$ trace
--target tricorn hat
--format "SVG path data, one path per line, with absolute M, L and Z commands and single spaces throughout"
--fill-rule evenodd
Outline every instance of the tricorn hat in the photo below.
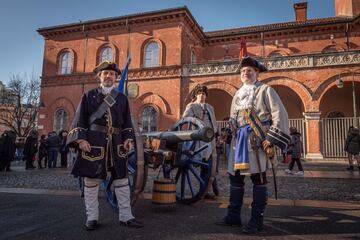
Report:
M 104 70 L 110 70 L 114 71 L 118 74 L 120 75 L 121 74 L 121 70 L 117 67 L 116 63 L 115 63 L 108 61 L 105 61 L 101 62 L 98 66 L 97 65 L 93 71 L 95 73 L 97 73 Z
M 195 99 L 198 93 L 202 92 L 205 93 L 205 94 L 208 98 L 208 88 L 204 85 L 198 84 L 195 88 L 192 95 L 192 99 Z
M 259 70 L 259 72 L 263 72 L 267 71 L 267 68 L 259 62 L 256 60 L 250 57 L 246 57 L 242 59 L 240 65 L 240 69 L 244 67 L 251 67 L 255 68 Z

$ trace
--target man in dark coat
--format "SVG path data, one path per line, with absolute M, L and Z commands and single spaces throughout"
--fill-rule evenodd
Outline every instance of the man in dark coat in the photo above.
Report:
M 285 173 L 292 174 L 294 173 L 292 172 L 295 163 L 297 164 L 299 171 L 293 174 L 301 176 L 305 175 L 304 174 L 304 172 L 303 167 L 300 160 L 302 152 L 302 146 L 301 135 L 302 134 L 297 131 L 296 127 L 290 127 L 290 131 L 291 139 L 288 150 L 287 151 L 288 154 L 291 154 L 291 161 L 289 165 L 288 169 L 285 169 Z
M 48 168 L 56 168 L 57 162 L 57 157 L 59 152 L 60 144 L 61 146 L 61 141 L 58 135 L 55 131 L 53 131 L 48 133 L 48 136 L 45 142 L 46 144 L 48 155 Z
M 359 129 L 352 126 L 350 126 L 347 136 L 345 144 L 345 150 L 348 154 L 349 166 L 347 169 L 348 170 L 354 170 L 353 162 L 355 158 L 356 159 L 358 166 L 359 172 L 360 170 L 360 155 L 359 157 L 360 149 L 360 131 Z
M 68 131 L 64 130 L 62 130 L 61 132 L 60 130 L 59 136 L 61 143 L 60 149 L 61 161 L 61 166 L 62 168 L 66 168 L 68 163 L 67 159 L 69 150 L 68 144 L 67 146 L 66 142 Z
M 30 169 L 34 169 L 33 161 L 35 160 L 35 154 L 37 153 L 38 143 L 37 139 L 38 137 L 38 132 L 35 130 L 31 130 L 27 138 L 26 139 L 24 148 L 23 153 L 23 158 L 25 159 L 26 163 L 25 169 L 27 170 Z
M 7 171 L 11 171 L 10 166 L 12 160 L 14 159 L 16 147 L 15 145 L 16 135 L 14 131 L 8 130 L 10 131 L 5 131 L 2 135 L 0 141 L 0 171 L 4 170 Z
M 38 164 L 38 168 L 41 169 L 43 168 L 42 165 L 42 161 L 44 158 L 44 167 L 45 169 L 47 165 L 47 159 L 48 155 L 47 151 L 46 136 L 47 135 L 43 135 L 45 134 L 41 135 L 39 142 Z
M 86 230 L 93 230 L 97 228 L 99 215 L 98 204 L 98 191 L 101 180 L 106 179 L 107 174 L 111 174 L 114 179 L 113 184 L 118 202 L 119 212 L 119 219 L 120 225 L 138 228 L 143 226 L 140 222 L 135 219 L 131 211 L 127 164 L 127 153 L 132 147 L 133 131 L 130 114 L 129 104 L 126 96 L 117 92 L 114 86 L 115 80 L 121 72 L 114 63 L 106 61 L 99 64 L 94 70 L 100 81 L 100 87 L 91 90 L 84 94 L 77 109 L 73 123 L 72 128 L 67 137 L 67 144 L 72 144 L 77 143 L 79 148 L 78 158 L 73 167 L 72 171 L 72 175 L 84 177 L 85 186 L 84 189 L 84 196 L 87 218 L 85 225 Z

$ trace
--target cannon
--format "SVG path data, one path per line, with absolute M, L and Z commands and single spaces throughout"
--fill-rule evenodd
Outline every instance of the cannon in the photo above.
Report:
M 147 181 L 148 173 L 149 168 L 155 169 L 162 178 L 171 180 L 176 186 L 176 202 L 180 203 L 189 204 L 193 203 L 201 199 L 211 185 L 216 173 L 216 153 L 215 146 L 212 146 L 212 153 L 209 159 L 201 159 L 200 155 L 202 151 L 209 147 L 213 144 L 214 133 L 213 129 L 204 126 L 204 124 L 201 120 L 190 117 L 186 117 L 175 123 L 169 131 L 157 132 L 140 133 L 135 121 L 133 119 L 133 124 L 135 133 L 134 150 L 128 154 L 128 165 L 129 181 L 131 192 L 131 201 L 133 206 L 144 189 Z M 116 198 L 111 188 L 112 179 L 103 182 L 108 202 L 116 210 L 117 208 Z

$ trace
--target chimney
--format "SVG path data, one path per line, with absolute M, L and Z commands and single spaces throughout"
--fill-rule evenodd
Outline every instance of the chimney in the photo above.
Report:
M 335 0 L 335 13 L 336 17 L 353 17 L 359 14 L 360 12 L 360 0 Z
M 303 2 L 299 3 L 296 3 L 293 5 L 294 7 L 296 21 L 306 21 L 307 19 L 307 2 Z

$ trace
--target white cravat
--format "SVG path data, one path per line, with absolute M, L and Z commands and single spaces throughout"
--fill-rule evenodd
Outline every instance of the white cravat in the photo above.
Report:
M 241 88 L 238 95 L 238 99 L 236 101 L 236 105 L 237 110 L 251 109 L 255 106 L 252 105 L 254 104 L 255 92 L 256 86 L 254 85 L 255 81 L 253 84 L 244 84 Z
M 115 87 L 111 86 L 113 87 L 106 87 L 101 85 L 102 93 L 106 95 L 106 94 L 110 94 L 111 90 Z

